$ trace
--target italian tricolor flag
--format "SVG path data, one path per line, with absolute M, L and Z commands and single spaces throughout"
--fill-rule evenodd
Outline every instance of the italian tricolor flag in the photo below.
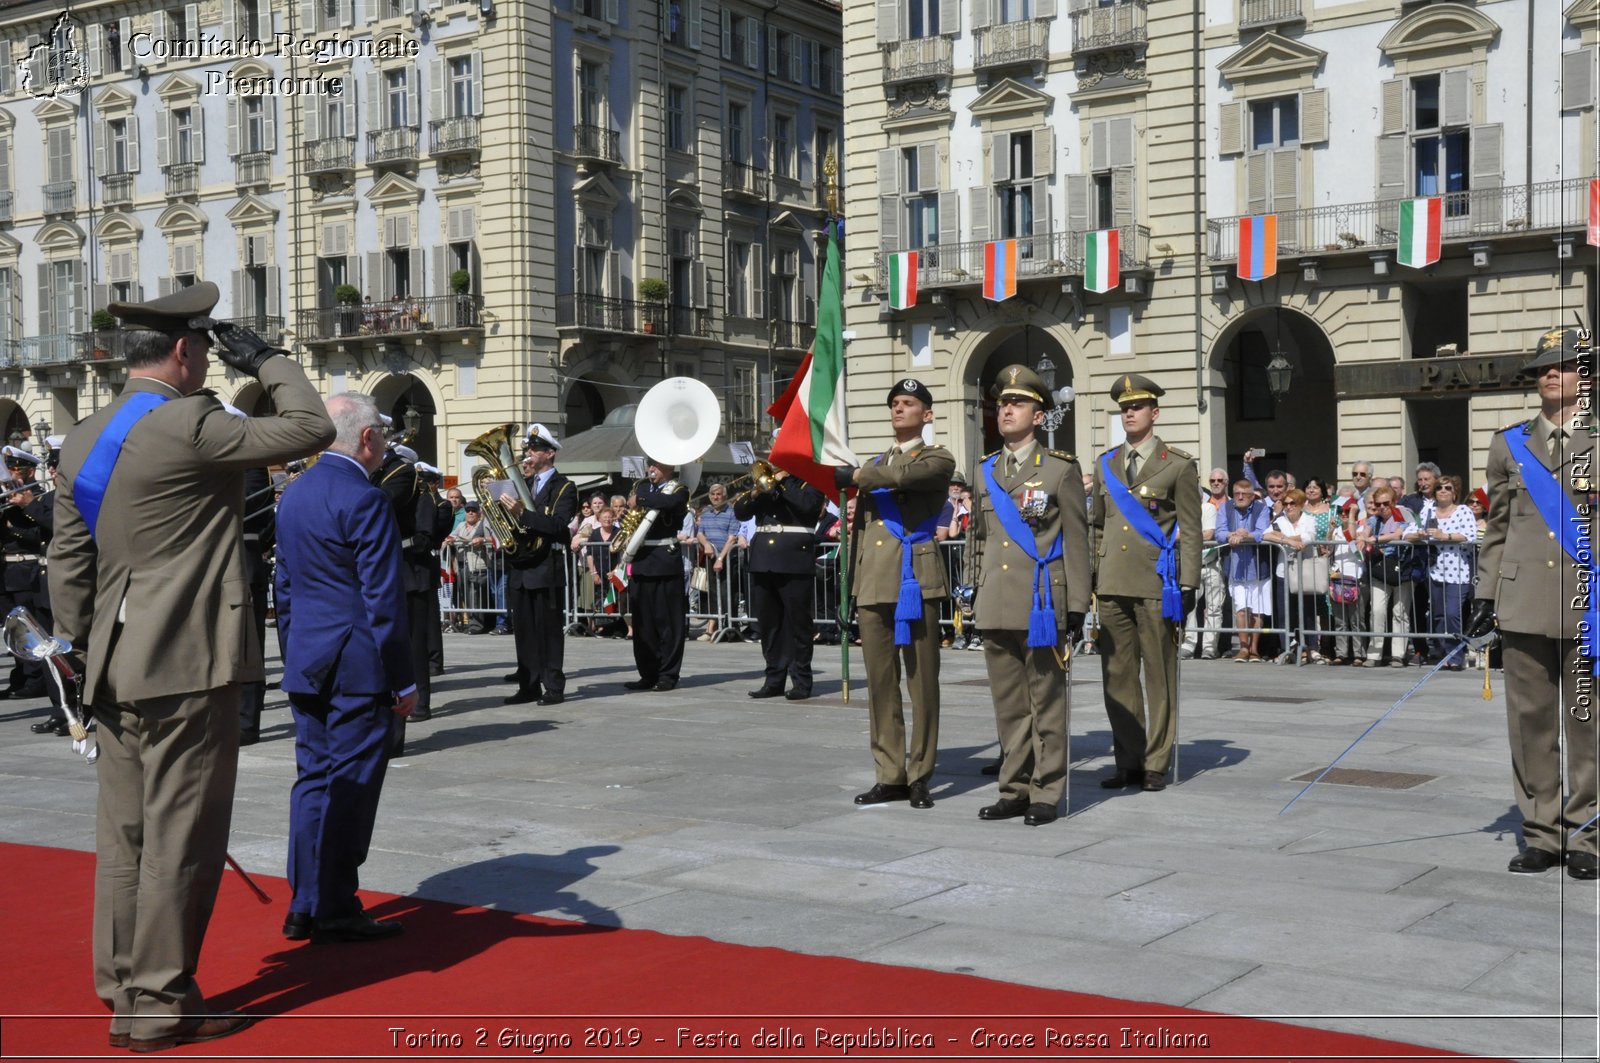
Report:
M 1400 203 L 1399 242 L 1396 261 L 1401 265 L 1413 268 L 1422 268 L 1437 262 L 1440 257 L 1442 199 L 1435 197 L 1407 200 Z
M 919 265 L 919 255 L 917 250 L 890 254 L 888 262 L 889 305 L 891 309 L 902 310 L 916 305 L 918 294 L 917 282 Z
M 1587 236 L 1587 243 L 1591 246 L 1600 246 L 1600 179 L 1592 179 L 1589 186 Z
M 802 363 L 788 389 L 767 410 L 781 424 L 770 455 L 773 464 L 817 487 L 830 498 L 838 495 L 833 470 L 861 464 L 846 442 L 844 400 L 843 315 L 840 253 L 836 231 L 830 235 L 818 302 L 818 324 L 812 350 Z
M 1119 232 L 1115 229 L 1085 233 L 1084 241 L 1084 267 L 1085 287 L 1089 292 L 1102 293 L 1115 289 L 1120 282 L 1119 257 Z

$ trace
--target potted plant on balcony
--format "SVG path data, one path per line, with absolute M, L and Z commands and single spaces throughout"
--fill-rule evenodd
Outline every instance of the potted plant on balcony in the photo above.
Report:
M 102 360 L 108 357 L 111 341 L 110 335 L 117 327 L 117 319 L 109 310 L 101 308 L 93 311 L 91 315 L 91 326 L 94 333 L 92 355 L 95 360 Z
M 656 305 L 645 307 L 643 327 L 645 333 L 652 334 L 660 329 L 662 322 L 662 313 L 661 308 L 666 302 L 670 288 L 665 280 L 655 277 L 645 277 L 640 280 L 637 291 L 641 301 Z
M 470 271 L 462 267 L 451 272 L 449 279 L 450 290 L 455 294 L 455 327 L 466 327 L 475 324 L 471 291 L 473 278 Z
M 359 332 L 362 297 L 360 291 L 354 285 L 342 284 L 336 287 L 334 297 L 338 308 L 336 316 L 339 335 L 353 335 Z

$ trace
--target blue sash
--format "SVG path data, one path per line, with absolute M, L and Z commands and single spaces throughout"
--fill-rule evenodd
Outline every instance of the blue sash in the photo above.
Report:
M 1179 528 L 1175 521 L 1171 536 L 1164 535 L 1155 519 L 1137 500 L 1126 485 L 1113 473 L 1110 461 L 1113 450 L 1102 455 L 1102 481 L 1109 496 L 1124 518 L 1141 537 L 1160 550 L 1157 563 L 1157 573 L 1162 583 L 1162 617 L 1181 624 L 1184 620 L 1181 591 L 1177 579 L 1177 565 L 1175 543 Z
M 911 645 L 911 624 L 923 618 L 923 598 L 920 584 L 914 573 L 912 549 L 915 545 L 932 540 L 938 525 L 939 513 L 935 513 L 913 530 L 907 531 L 892 488 L 878 488 L 871 491 L 880 516 L 889 532 L 902 543 L 902 578 L 899 597 L 896 605 L 894 642 L 896 646 Z M 882 464 L 882 455 L 876 463 Z
M 1584 596 L 1585 600 L 1580 646 L 1581 653 L 1591 661 L 1592 675 L 1600 677 L 1600 586 L 1596 585 L 1597 572 L 1592 545 L 1581 540 L 1579 530 L 1587 526 L 1587 521 L 1580 517 L 1572 501 L 1563 489 L 1555 472 L 1547 469 L 1531 452 L 1524 438 L 1528 431 L 1526 424 L 1522 432 L 1512 429 L 1503 433 L 1512 458 L 1521 467 L 1530 498 L 1549 529 L 1554 532 L 1568 556 L 1577 564 L 1586 566 L 1588 570 Z
M 1034 532 L 1025 522 L 1009 492 L 1000 486 L 993 473 L 998 453 L 982 466 L 990 497 L 996 516 L 1007 533 L 1035 563 L 1033 602 L 1029 623 L 1028 646 L 1038 648 L 1055 647 L 1057 643 L 1057 626 L 1049 575 L 1049 564 L 1063 556 L 1063 534 L 1059 531 L 1047 555 L 1040 558 Z
M 158 406 L 170 400 L 171 396 L 155 392 L 138 391 L 131 394 L 112 416 L 106 427 L 91 447 L 73 483 L 74 499 L 90 533 L 94 539 L 99 514 L 112 473 L 122 451 L 127 435 L 137 422 Z

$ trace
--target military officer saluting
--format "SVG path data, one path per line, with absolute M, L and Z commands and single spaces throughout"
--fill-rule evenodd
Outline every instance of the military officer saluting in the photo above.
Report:
M 924 444 L 922 430 L 933 418 L 933 396 L 922 383 L 909 377 L 896 383 L 887 396 L 895 444 L 867 466 L 840 472 L 839 480 L 861 489 L 851 535 L 852 558 L 849 571 L 859 609 L 860 634 L 868 686 L 870 735 L 876 774 L 876 785 L 853 800 L 862 805 L 908 800 L 913 808 L 932 808 L 929 784 L 936 758 L 939 714 L 940 601 L 949 595 L 947 570 L 933 537 L 956 464 L 947 448 Z M 910 691 L 913 717 L 911 743 L 907 749 L 900 688 L 902 661 Z
M 994 390 L 998 403 L 997 422 L 1005 447 L 983 459 L 977 484 L 963 581 L 975 588 L 971 619 L 984 634 L 984 651 L 1002 749 L 999 802 L 979 810 L 981 820 L 1000 820 L 1022 816 L 1029 826 L 1054 822 L 1067 780 L 1066 738 L 1070 712 L 1066 649 L 1078 638 L 1090 600 L 1091 569 L 1081 468 L 1071 454 L 1042 448 L 1034 435 L 1052 401 L 1041 379 L 1026 366 L 1002 368 Z
M 1589 332 L 1572 328 L 1545 333 L 1523 372 L 1537 383 L 1540 414 L 1494 434 L 1486 463 L 1490 510 L 1480 550 L 1479 573 L 1467 635 L 1477 639 L 1499 628 L 1502 640 L 1514 792 L 1522 817 L 1526 849 L 1510 861 L 1508 871 L 1534 874 L 1565 863 L 1569 877 L 1587 880 L 1600 877 L 1596 832 L 1597 752 L 1594 688 L 1600 669 L 1600 593 L 1595 566 L 1597 449 L 1590 414 L 1580 406 L 1580 380 L 1595 364 Z M 1563 798 L 1563 767 L 1558 736 L 1565 730 L 1567 792 Z
M 1109 392 L 1119 406 L 1125 441 L 1096 461 L 1091 497 L 1093 552 L 1101 629 L 1096 643 L 1101 655 L 1105 701 L 1114 739 L 1116 771 L 1100 784 L 1109 789 L 1140 787 L 1147 791 L 1164 790 L 1172 758 L 1178 713 L 1177 646 L 1185 616 L 1192 610 L 1200 575 L 1200 487 L 1195 458 L 1162 442 L 1154 433 L 1163 388 L 1140 373 L 1120 376 Z

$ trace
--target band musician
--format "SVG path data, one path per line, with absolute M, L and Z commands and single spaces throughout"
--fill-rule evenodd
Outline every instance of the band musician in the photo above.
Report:
M 671 691 L 677 686 L 680 677 L 687 620 L 687 600 L 683 564 L 677 536 L 688 511 L 689 489 L 677 480 L 675 467 L 648 458 L 646 482 L 637 486 L 635 500 L 637 507 L 657 514 L 633 560 L 628 590 L 633 613 L 633 648 L 639 678 L 623 684 L 629 690 Z
M 504 701 L 508 704 L 558 705 L 565 700 L 564 650 L 565 562 L 570 527 L 579 507 L 577 492 L 570 480 L 555 469 L 555 458 L 561 444 L 543 424 L 532 424 L 527 434 L 521 470 L 534 504 L 529 510 L 515 494 L 502 494 L 499 500 L 519 527 L 517 549 L 507 556 L 507 606 L 510 614 L 518 665 L 513 675 L 517 690 Z
M 826 502 L 821 490 L 781 470 L 776 470 L 764 486 L 761 481 L 733 501 L 734 515 L 741 521 L 755 521 L 748 552 L 753 602 L 765 663 L 764 683 L 748 695 L 753 698 L 785 697 L 794 702 L 811 696 L 813 681 L 812 667 L 816 552 L 815 528 Z

